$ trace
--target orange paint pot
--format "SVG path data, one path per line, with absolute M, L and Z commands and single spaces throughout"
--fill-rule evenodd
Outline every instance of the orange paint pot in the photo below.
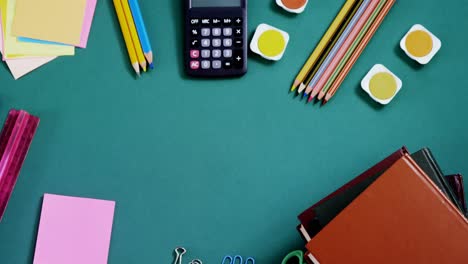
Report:
M 287 11 L 293 13 L 302 13 L 305 9 L 306 6 L 308 2 L 308 0 L 276 0 L 276 3 L 281 7 Z

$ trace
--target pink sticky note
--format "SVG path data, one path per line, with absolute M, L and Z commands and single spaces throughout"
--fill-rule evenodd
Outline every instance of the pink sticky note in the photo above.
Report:
M 115 205 L 115 201 L 109 201 L 56 195 L 48 194 L 44 194 L 42 209 L 33 264 L 108 264 L 108 258 Z
M 57 57 L 35 57 L 33 58 L 27 58 L 9 59 L 5 60 L 6 63 L 12 74 L 15 79 L 17 79 L 36 69 L 49 62 Z M 4 54 L 3 32 L 2 17 L 0 12 L 0 53 Z
M 85 14 L 81 36 L 80 42 L 81 43 L 77 46 L 81 48 L 86 48 L 89 35 L 95 11 L 97 0 L 88 0 L 86 4 Z

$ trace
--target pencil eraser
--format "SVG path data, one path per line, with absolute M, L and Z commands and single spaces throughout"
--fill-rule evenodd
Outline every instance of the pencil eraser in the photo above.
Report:
M 292 13 L 298 13 L 296 14 L 302 13 L 305 9 L 308 3 L 308 0 L 276 0 L 277 5 L 281 7 L 285 10 Z
M 389 104 L 401 89 L 402 87 L 402 82 L 397 76 L 384 66 L 380 64 L 377 64 L 370 70 L 361 82 L 361 86 L 364 91 L 368 93 L 371 98 L 377 102 L 383 105 Z
M 400 46 L 410 58 L 414 60 L 423 65 L 428 64 L 441 48 L 441 41 L 437 37 L 424 27 L 422 25 L 416 24 L 410 29 L 400 42 Z
M 277 61 L 281 59 L 285 51 L 289 41 L 289 34 L 284 31 L 266 24 L 260 24 L 257 28 L 253 37 L 250 44 L 250 48 L 253 52 L 258 54 L 264 58 L 270 60 Z

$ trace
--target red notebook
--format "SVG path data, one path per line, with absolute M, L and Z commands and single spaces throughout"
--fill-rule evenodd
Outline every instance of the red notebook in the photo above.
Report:
M 468 260 L 468 221 L 413 160 L 407 153 L 393 165 L 327 225 L 306 246 L 314 259 L 314 263 L 345 263 L 350 264 L 364 263 L 393 264 L 397 263 L 426 264 L 435 263 L 466 264 Z
M 307 242 L 322 229 L 324 225 L 323 221 L 320 221 L 316 213 L 316 209 L 330 200 L 338 196 L 349 196 L 350 193 L 359 192 L 363 191 L 373 181 L 403 156 L 409 152 L 405 147 L 401 148 L 363 173 L 338 189 L 309 208 L 298 216 L 299 220 L 301 223 L 297 228 L 300 233 Z M 344 205 L 346 205 L 351 201 L 343 201 Z

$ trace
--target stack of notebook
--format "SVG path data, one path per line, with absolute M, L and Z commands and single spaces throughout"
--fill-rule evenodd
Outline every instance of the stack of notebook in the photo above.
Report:
M 299 215 L 300 224 L 298 230 L 307 243 L 306 261 L 310 263 L 458 263 L 468 263 L 468 223 L 462 175 L 444 176 L 434 157 L 429 149 L 423 149 L 411 155 L 406 148 L 402 148 L 346 184 Z
M 6 63 L 15 79 L 19 78 L 32 71 L 53 60 L 58 56 L 70 56 L 75 54 L 75 47 L 84 48 L 86 47 L 97 0 L 81 0 L 67 1 L 45 0 L 0 0 L 0 51 L 2 55 L 2 60 Z

